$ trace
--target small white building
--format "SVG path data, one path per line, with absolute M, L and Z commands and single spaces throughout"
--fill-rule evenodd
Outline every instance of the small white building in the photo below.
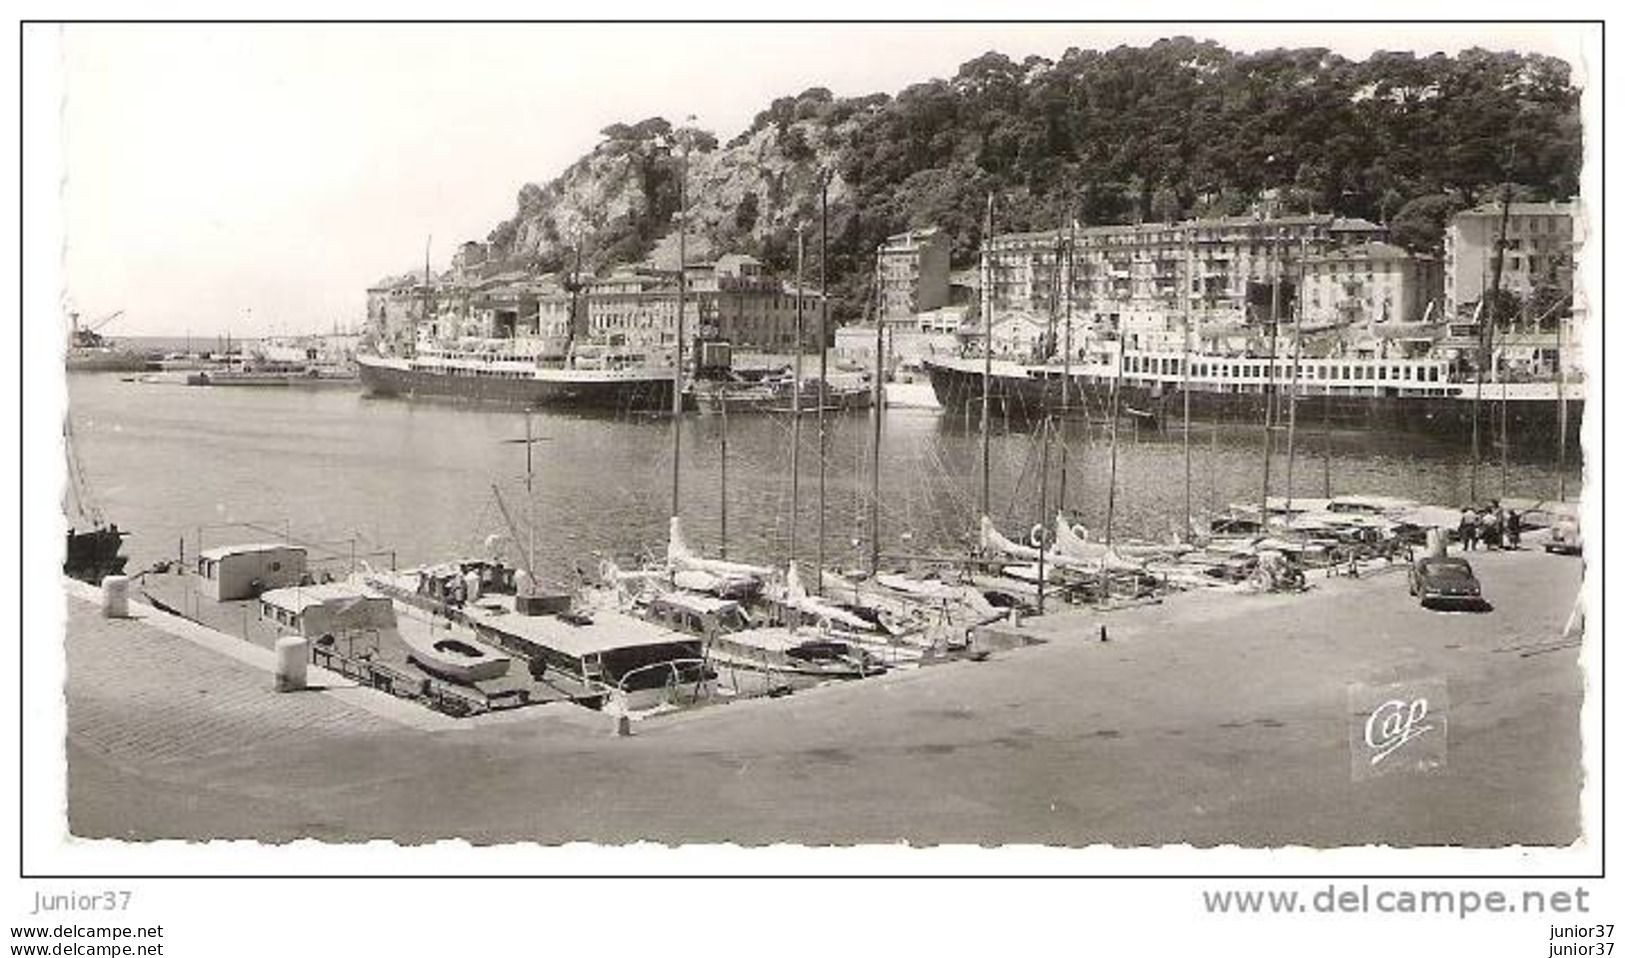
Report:
M 300 582 L 306 573 L 306 549 L 285 543 L 260 543 L 225 546 L 201 552 L 197 559 L 197 573 L 200 580 L 200 592 L 216 601 L 226 601 L 253 597 L 267 590 L 294 585 Z
M 387 597 L 368 594 L 343 583 L 325 583 L 269 590 L 259 597 L 259 619 L 275 627 L 308 637 L 362 630 L 395 629 L 396 620 L 391 601 Z

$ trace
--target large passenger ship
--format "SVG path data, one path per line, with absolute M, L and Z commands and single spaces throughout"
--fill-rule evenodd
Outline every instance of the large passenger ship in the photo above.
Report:
M 1284 424 L 1295 394 L 1299 428 L 1365 429 L 1401 431 L 1457 440 L 1470 439 L 1475 406 L 1484 437 L 1500 437 L 1504 415 L 1506 436 L 1517 446 L 1557 446 L 1561 426 L 1570 444 L 1577 444 L 1585 396 L 1585 382 L 1471 380 L 1454 375 L 1450 361 L 1434 358 L 1301 357 L 1280 356 L 1270 357 L 1190 353 L 1188 376 L 1183 352 L 1124 351 L 1117 360 L 1072 364 L 1067 399 L 1072 415 L 1107 415 L 1112 387 L 1117 384 L 1119 414 L 1176 426 L 1184 413 L 1184 391 L 1189 388 L 1191 417 L 1201 421 L 1264 423 L 1267 402 L 1274 401 L 1276 422 Z M 990 415 L 1027 421 L 1060 410 L 1066 369 L 1059 362 L 1032 364 L 993 359 L 988 391 Z M 984 386 L 984 357 L 932 358 L 923 363 L 937 398 L 946 409 L 979 412 Z
M 628 412 L 669 412 L 676 376 L 668 358 L 663 365 L 640 353 L 617 347 L 582 344 L 563 357 L 526 354 L 513 349 L 511 340 L 473 340 L 450 344 L 420 346 L 410 358 L 360 354 L 356 360 L 362 384 L 369 394 L 382 396 L 427 397 L 534 407 L 555 407 Z

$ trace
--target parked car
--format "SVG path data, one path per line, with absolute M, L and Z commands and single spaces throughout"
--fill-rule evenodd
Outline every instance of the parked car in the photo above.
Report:
M 1552 524 L 1549 537 L 1543 547 L 1549 553 L 1559 553 L 1571 555 L 1578 555 L 1583 551 L 1583 546 L 1579 523 L 1575 517 L 1558 517 Z
M 1408 578 L 1410 595 L 1419 597 L 1422 606 L 1450 604 L 1466 606 L 1480 606 L 1484 602 L 1480 584 L 1467 560 L 1457 557 L 1427 557 L 1418 560 L 1411 566 Z

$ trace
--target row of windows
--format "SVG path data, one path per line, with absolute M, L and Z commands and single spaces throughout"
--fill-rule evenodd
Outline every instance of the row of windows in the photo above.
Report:
M 281 625 L 291 628 L 296 628 L 298 623 L 298 617 L 288 610 L 261 602 L 261 618 L 272 620 Z
M 1439 366 L 1415 366 L 1408 364 L 1333 364 L 1303 363 L 1300 369 L 1301 378 L 1322 381 L 1355 381 L 1360 380 L 1426 382 L 1439 382 Z M 1262 378 L 1268 376 L 1270 363 L 1235 363 L 1193 362 L 1190 374 L 1199 377 L 1234 378 Z M 1181 358 L 1133 357 L 1124 359 L 1126 372 L 1171 375 L 1181 375 Z M 1276 362 L 1275 375 L 1283 379 L 1291 375 L 1291 363 Z

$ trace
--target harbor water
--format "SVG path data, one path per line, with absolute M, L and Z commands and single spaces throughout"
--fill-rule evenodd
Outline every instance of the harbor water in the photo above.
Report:
M 517 562 L 534 542 L 538 568 L 551 585 L 564 587 L 608 558 L 622 564 L 664 553 L 671 496 L 671 423 L 666 417 L 534 414 L 533 500 L 525 500 L 525 416 L 517 410 L 367 397 L 353 390 L 203 388 L 140 382 L 114 374 L 69 375 L 70 413 L 88 491 L 107 518 L 132 533 L 124 545 L 132 574 L 187 549 L 290 536 L 335 570 L 357 563 L 415 565 L 497 550 Z M 882 417 L 881 552 L 891 556 L 959 555 L 973 542 L 981 493 L 980 432 L 974 420 L 930 410 L 890 409 Z M 1377 494 L 1454 506 L 1469 501 L 1472 468 L 1469 445 L 1388 432 L 1320 431 L 1310 424 L 1296 432 L 1291 468 L 1294 495 Z M 760 414 L 727 418 L 727 558 L 782 565 L 792 554 L 792 424 L 788 415 Z M 1124 422 L 1118 428 L 1115 496 L 1110 505 L 1115 535 L 1165 539 L 1185 523 L 1186 450 L 1177 421 L 1162 432 Z M 867 554 L 871 418 L 859 411 L 825 417 L 823 549 L 830 565 L 860 565 Z M 1263 427 L 1197 424 L 1190 435 L 1190 498 L 1197 520 L 1233 502 L 1256 503 L 1263 491 Z M 1039 430 L 1011 430 L 992 422 L 990 513 L 1013 539 L 1039 521 L 1041 491 L 1053 516 L 1061 486 L 1062 443 L 1050 443 L 1048 483 L 1039 482 L 1044 449 Z M 681 427 L 681 509 L 690 544 L 707 555 L 722 555 L 722 417 L 687 416 Z M 1096 533 L 1105 528 L 1112 466 L 1106 424 L 1071 423 L 1065 447 L 1065 508 Z M 1478 471 L 1478 497 L 1555 498 L 1559 486 L 1555 461 L 1510 450 L 1503 470 L 1501 452 L 1488 443 Z M 820 437 L 815 415 L 802 420 L 796 557 L 810 565 L 818 552 Z M 1269 494 L 1287 495 L 1287 436 L 1275 433 Z M 1570 448 L 1564 482 L 1571 498 L 1580 488 L 1580 450 Z

